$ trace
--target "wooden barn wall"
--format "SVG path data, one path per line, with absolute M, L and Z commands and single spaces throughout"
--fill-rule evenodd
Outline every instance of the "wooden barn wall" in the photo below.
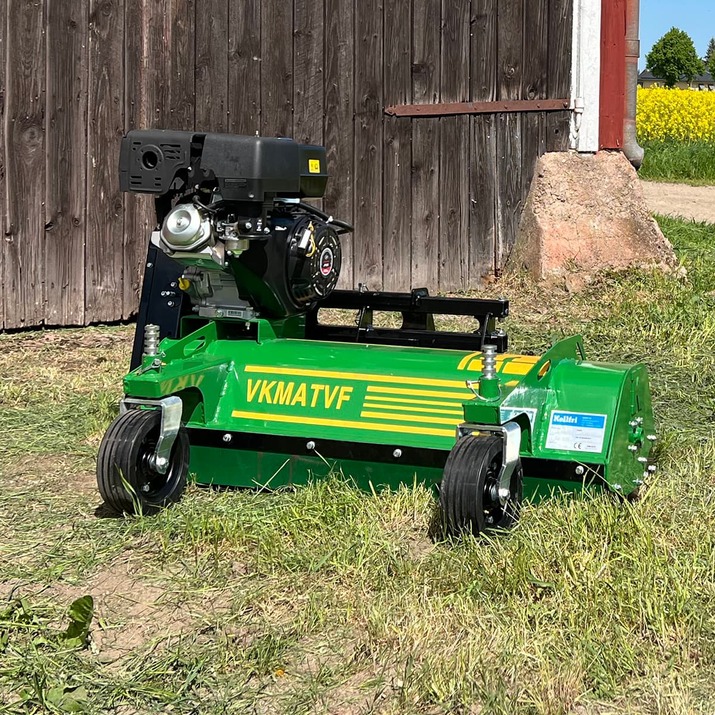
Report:
M 327 146 L 331 179 L 323 207 L 356 225 L 354 236 L 345 238 L 343 285 L 393 290 L 424 286 L 445 291 L 471 288 L 502 266 L 512 244 L 538 154 L 568 148 L 568 112 L 482 115 L 411 119 L 386 116 L 384 108 L 393 104 L 569 97 L 573 0 L 143 0 L 4 0 L 0 14 L 0 229 L 0 326 L 8 329 L 37 325 L 73 325 L 130 318 L 136 309 L 151 216 L 149 200 L 119 193 L 117 171 L 119 140 L 128 128 L 149 127 L 289 136 Z

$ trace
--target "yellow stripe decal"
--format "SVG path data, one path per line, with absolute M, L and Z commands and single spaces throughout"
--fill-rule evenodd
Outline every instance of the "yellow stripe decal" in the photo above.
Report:
M 343 420 L 338 420 L 300 416 L 248 412 L 236 410 L 232 412 L 232 418 L 258 420 L 269 422 L 278 422 L 295 424 L 323 426 L 371 431 L 378 431 L 404 434 L 406 426 L 391 424 L 362 422 Z M 409 433 L 433 436 L 448 437 L 454 437 L 454 429 L 423 428 L 409 426 Z M 456 426 L 457 422 L 449 422 L 448 423 Z M 379 415 L 379 417 L 386 417 L 386 415 Z
M 378 419 L 388 419 L 398 421 L 415 422 L 419 423 L 436 424 L 450 425 L 457 426 L 462 419 L 456 417 L 452 418 L 430 417 L 420 417 L 415 415 L 411 415 L 383 412 L 371 412 L 367 410 L 363 410 L 360 417 Z
M 410 412 L 417 412 L 425 414 L 435 414 L 463 416 L 463 410 L 459 409 L 439 409 L 424 407 L 418 407 L 395 404 L 389 404 L 371 403 L 365 402 L 362 409 L 392 410 L 396 410 Z
M 533 366 L 533 364 L 526 364 L 513 362 L 509 362 L 503 369 L 500 374 L 509 375 L 525 375 L 529 373 Z
M 371 382 L 404 383 L 418 385 L 439 387 L 464 388 L 464 382 L 460 380 L 447 380 L 420 378 L 403 375 L 390 376 L 365 373 L 339 372 L 333 371 L 267 366 L 246 365 L 245 372 L 302 377 L 310 377 L 343 380 L 359 380 Z
M 465 356 L 460 362 L 458 366 L 458 370 L 465 370 L 470 361 L 482 354 L 479 352 L 474 352 Z
M 461 393 L 436 391 L 416 390 L 405 388 L 380 387 L 376 386 L 367 386 L 367 392 L 372 393 L 420 396 L 449 398 L 461 402 L 473 399 L 474 395 L 470 392 L 466 391 Z
M 373 392 L 368 389 L 367 399 L 370 399 L 382 402 L 398 403 L 400 405 L 406 404 L 415 405 L 419 405 L 427 407 L 450 407 L 455 408 L 460 406 L 462 402 L 466 401 L 470 398 L 460 398 L 451 401 L 443 400 L 410 399 L 405 397 L 390 397 L 377 392 Z M 516 380 L 513 384 L 518 384 Z

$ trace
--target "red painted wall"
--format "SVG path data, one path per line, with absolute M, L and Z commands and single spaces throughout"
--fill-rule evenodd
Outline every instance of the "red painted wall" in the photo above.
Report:
M 600 149 L 623 149 L 623 131 L 625 111 L 626 67 L 625 55 L 626 51 L 626 0 L 603 0 L 602 5 L 601 70 L 600 95 Z

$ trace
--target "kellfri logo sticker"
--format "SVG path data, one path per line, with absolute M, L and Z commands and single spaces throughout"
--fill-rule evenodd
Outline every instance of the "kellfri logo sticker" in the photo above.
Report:
M 607 416 L 603 414 L 580 413 L 564 411 L 552 411 L 550 418 L 546 444 L 546 448 L 562 451 L 571 451 L 597 453 L 602 453 L 604 442 Z

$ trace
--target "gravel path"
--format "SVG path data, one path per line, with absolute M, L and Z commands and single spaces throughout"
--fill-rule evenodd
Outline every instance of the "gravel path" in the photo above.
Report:
M 715 186 L 698 187 L 681 184 L 674 184 L 642 181 L 642 185 L 648 205 L 654 213 L 679 216 L 701 222 L 707 222 L 715 224 Z

